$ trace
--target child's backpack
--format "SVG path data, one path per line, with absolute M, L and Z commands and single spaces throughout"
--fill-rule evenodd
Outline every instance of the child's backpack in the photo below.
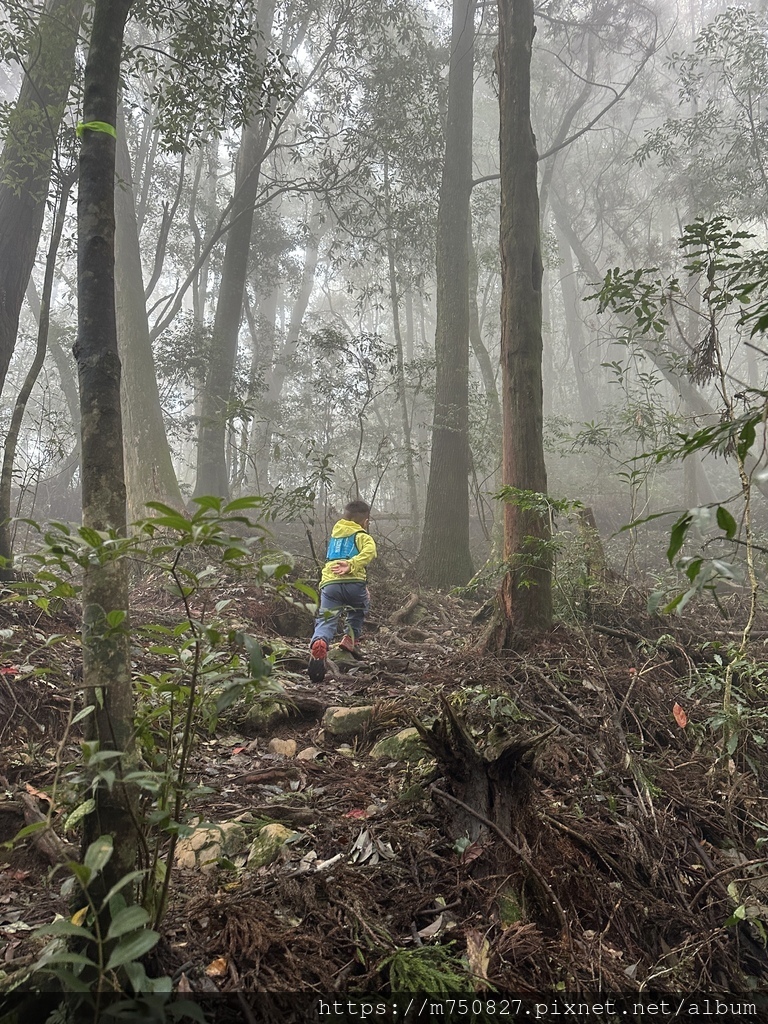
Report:
M 361 530 L 353 534 L 343 537 L 330 539 L 327 547 L 326 558 L 327 561 L 338 560 L 347 560 L 358 553 L 356 538 L 360 533 L 365 533 L 365 531 Z

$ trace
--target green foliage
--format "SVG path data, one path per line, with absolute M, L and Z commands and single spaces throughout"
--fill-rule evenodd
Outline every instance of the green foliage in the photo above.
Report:
M 81 907 L 69 918 L 58 918 L 51 924 L 38 929 L 35 936 L 50 939 L 38 958 L 15 984 L 33 987 L 49 985 L 52 979 L 69 997 L 68 1008 L 78 1018 L 100 1020 L 105 1012 L 135 1019 L 158 1020 L 189 1018 L 204 1023 L 205 1019 L 200 1008 L 190 1001 L 174 999 L 170 977 L 150 979 L 140 959 L 155 947 L 161 935 L 148 926 L 150 918 L 145 908 L 126 902 L 126 895 L 142 872 L 136 871 L 119 880 L 100 901 L 94 902 L 90 888 L 109 862 L 113 852 L 112 838 L 104 835 L 89 845 L 82 862 L 70 861 L 66 865 L 79 889 Z M 124 993 L 130 993 L 130 998 L 115 999 Z
M 96 791 L 122 785 L 137 787 L 140 793 L 143 868 L 120 881 L 125 894 L 113 890 L 98 906 L 91 901 L 89 888 L 112 856 L 109 836 L 91 845 L 84 862 L 67 865 L 82 889 L 87 905 L 72 922 L 56 922 L 52 934 L 57 938 L 41 960 L 39 969 L 54 972 L 66 989 L 82 992 L 95 983 L 94 991 L 121 992 L 129 982 L 135 997 L 163 997 L 170 992 L 170 979 L 148 980 L 139 959 L 155 945 L 158 935 L 149 925 L 158 926 L 166 907 L 177 838 L 188 833 L 188 805 L 199 791 L 187 778 L 191 750 L 200 732 L 213 729 L 220 715 L 236 701 L 275 701 L 283 691 L 273 674 L 275 654 L 266 655 L 258 639 L 226 621 L 230 600 L 213 600 L 209 595 L 231 582 L 233 574 L 246 572 L 264 588 L 290 600 L 295 587 L 301 596 L 317 596 L 300 581 L 289 585 L 290 558 L 271 548 L 265 527 L 246 513 L 262 512 L 262 498 L 246 497 L 229 502 L 202 496 L 190 516 L 157 501 L 148 506 L 155 514 L 137 524 L 130 538 L 57 522 L 37 531 L 43 543 L 21 560 L 23 565 L 36 568 L 35 577 L 17 584 L 10 600 L 29 601 L 46 611 L 55 599 L 79 593 L 83 570 L 127 557 L 164 574 L 167 588 L 178 602 L 179 616 L 176 624 L 152 623 L 132 632 L 151 658 L 152 669 L 134 675 L 136 700 L 134 733 L 138 757 L 82 741 L 80 761 L 67 769 L 57 802 L 70 801 L 65 826 L 72 831 L 96 809 Z M 127 610 L 117 610 L 104 617 L 99 627 L 105 635 L 129 628 Z M 88 704 L 71 717 L 71 725 L 88 720 L 100 703 L 97 690 Z M 74 953 L 62 946 L 64 938 L 83 940 L 88 954 Z M 140 907 L 132 904 L 129 891 L 140 881 Z
M 584 508 L 580 501 L 567 499 L 557 499 L 542 493 L 510 486 L 504 486 L 493 495 L 494 499 L 510 504 L 523 511 L 532 512 L 551 519 L 558 515 L 569 515 Z
M 142 72 L 149 84 L 149 98 L 157 108 L 157 121 L 166 150 L 181 152 L 241 127 L 259 113 L 273 118 L 281 106 L 293 102 L 299 88 L 296 70 L 290 68 L 288 58 L 276 47 L 269 44 L 258 25 L 256 7 L 247 0 L 197 0 L 169 5 L 162 0 L 137 0 L 132 15 L 153 30 L 156 39 L 164 40 L 163 46 L 136 44 L 128 48 L 127 59 L 129 68 Z M 176 72 L 168 75 L 168 65 Z
M 410 949 L 399 949 L 380 963 L 378 969 L 387 969 L 391 994 L 420 992 L 436 995 L 448 995 L 453 993 L 474 991 L 474 985 L 467 963 L 451 949 L 456 944 L 452 942 L 445 945 L 426 945 Z
M 765 211 L 766 197 L 763 168 L 767 138 L 764 121 L 759 112 L 764 102 L 768 80 L 768 49 L 764 11 L 735 4 L 729 7 L 701 29 L 690 50 L 673 53 L 669 60 L 670 69 L 677 74 L 682 113 L 666 120 L 662 126 L 649 132 L 638 152 L 640 163 L 655 156 L 667 170 L 670 191 L 677 195 L 694 190 L 694 201 L 699 209 L 716 210 L 726 208 L 749 219 L 760 217 Z

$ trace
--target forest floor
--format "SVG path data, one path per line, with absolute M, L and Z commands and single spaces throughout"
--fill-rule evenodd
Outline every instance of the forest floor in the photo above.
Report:
M 190 780 L 206 788 L 189 802 L 188 819 L 198 820 L 198 836 L 217 825 L 235 837 L 201 867 L 204 846 L 180 843 L 159 945 L 146 959 L 148 973 L 169 975 L 179 992 L 284 993 L 504 992 L 532 998 L 554 993 L 768 992 L 768 860 L 763 843 L 768 837 L 767 679 L 761 643 L 735 674 L 732 750 L 723 753 L 721 719 L 724 649 L 737 638 L 733 623 L 650 619 L 630 591 L 596 609 L 590 625 L 559 625 L 535 645 L 500 659 L 477 654 L 479 602 L 430 592 L 414 595 L 407 583 L 381 574 L 372 587 L 375 602 L 362 660 L 344 659 L 314 688 L 305 677 L 306 637 L 279 636 L 286 623 L 280 608 L 246 585 L 235 589 L 237 616 L 264 645 L 280 651 L 274 674 L 290 700 L 281 709 L 233 706 L 222 715 L 213 734 L 200 731 L 190 763 Z M 47 675 L 0 674 L 0 841 L 9 841 L 29 819 L 30 805 L 47 815 L 54 781 L 77 756 L 76 734 L 67 728 L 80 657 L 76 606 L 47 617 L 25 604 L 0 608 L 5 667 L 46 667 Z M 54 868 L 34 835 L 0 853 L 0 979 L 4 989 L 27 970 L 45 942 L 33 930 L 72 910 L 61 889 L 67 871 Z M 409 741 L 401 759 L 375 755 L 377 740 L 412 726 L 416 718 L 444 750 L 437 760 Z M 167 616 L 169 604 L 150 583 L 133 595 L 137 621 Z M 472 765 L 451 764 L 450 721 L 478 754 Z M 77 833 L 63 834 L 67 786 L 59 782 L 51 819 L 62 840 L 77 844 Z M 284 825 L 271 856 L 259 857 L 251 841 L 274 822 Z M 478 792 L 467 773 L 487 770 L 490 800 L 475 810 L 466 794 Z M 328 708 L 368 707 L 356 725 Z M 501 793 L 510 798 L 506 828 L 494 827 Z M 153 656 L 136 647 L 136 671 L 149 671 Z M 497 755 L 512 747 L 520 754 L 512 767 Z

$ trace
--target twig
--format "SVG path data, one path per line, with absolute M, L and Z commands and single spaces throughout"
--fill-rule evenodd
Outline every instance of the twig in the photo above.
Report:
M 730 866 L 720 871 L 703 883 L 700 888 L 693 897 L 690 904 L 690 908 L 692 911 L 703 894 L 710 886 L 721 878 L 729 874 L 747 867 L 759 865 L 766 865 L 768 862 L 764 857 L 758 859 L 750 860 L 740 864 Z
M 556 910 L 564 937 L 568 939 L 569 944 L 573 949 L 568 923 L 562 906 L 554 891 L 540 871 L 524 853 L 509 838 L 496 824 L 466 803 L 440 789 L 436 785 L 432 785 L 429 791 L 462 808 L 493 831 L 523 862 L 537 879 L 549 895 Z

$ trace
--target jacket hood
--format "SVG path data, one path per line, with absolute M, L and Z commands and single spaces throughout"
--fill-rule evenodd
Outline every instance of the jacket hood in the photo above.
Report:
M 334 524 L 332 531 L 332 538 L 339 538 L 346 537 L 359 532 L 365 532 L 362 526 L 354 521 L 342 519 Z

